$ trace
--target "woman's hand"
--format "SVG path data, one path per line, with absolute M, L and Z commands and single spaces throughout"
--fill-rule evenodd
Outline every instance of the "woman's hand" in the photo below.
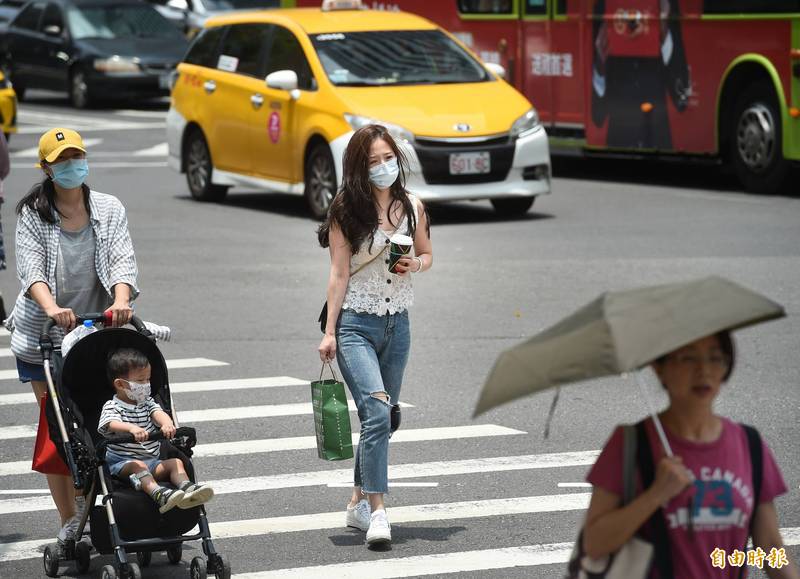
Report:
M 56 304 L 54 304 L 45 311 L 46 315 L 54 320 L 57 325 L 67 331 L 72 330 L 76 325 L 76 317 L 72 309 L 68 308 L 61 308 Z
M 334 360 L 336 353 L 336 339 L 334 335 L 325 334 L 318 348 L 320 358 L 323 363 L 330 362 Z
M 395 268 L 395 272 L 397 275 L 404 276 L 409 272 L 416 273 L 420 267 L 419 262 L 412 257 L 401 257 L 397 262 Z
M 654 482 L 651 488 L 658 498 L 660 503 L 664 504 L 682 492 L 688 486 L 692 484 L 692 480 L 686 467 L 684 466 L 681 458 L 677 456 L 665 457 L 658 463 Z
M 112 327 L 119 327 L 124 325 L 129 322 L 133 314 L 133 311 L 127 299 L 123 300 L 116 300 L 105 312 L 111 312 L 112 318 Z

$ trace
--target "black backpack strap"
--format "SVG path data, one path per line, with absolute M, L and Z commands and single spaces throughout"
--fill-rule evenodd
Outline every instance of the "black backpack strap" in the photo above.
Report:
M 762 443 L 760 435 L 757 429 L 749 425 L 741 424 L 747 436 L 752 472 L 753 508 L 749 522 L 748 537 L 745 541 L 745 546 L 743 550 L 746 552 L 747 542 L 750 537 L 752 537 L 757 509 L 761 492 L 763 473 L 763 462 Z M 744 567 L 743 567 L 739 577 L 743 576 Z
M 673 579 L 674 575 L 668 534 L 664 515 L 660 507 L 653 514 L 647 522 L 651 530 L 654 549 L 654 565 L 658 572 L 659 579 Z M 642 479 L 642 488 L 647 489 L 654 483 L 655 471 L 652 452 L 645 428 L 645 420 L 636 423 L 637 443 L 637 459 L 639 471 Z

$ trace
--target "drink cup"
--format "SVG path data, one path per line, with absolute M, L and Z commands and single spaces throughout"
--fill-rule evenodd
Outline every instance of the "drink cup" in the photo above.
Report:
M 397 273 L 396 266 L 400 258 L 409 254 L 413 245 L 413 241 L 411 237 L 400 234 L 395 234 L 390 239 L 389 271 L 392 273 Z

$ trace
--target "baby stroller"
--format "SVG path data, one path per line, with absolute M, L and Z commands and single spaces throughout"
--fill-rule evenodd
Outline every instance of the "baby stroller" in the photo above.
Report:
M 179 427 L 169 387 L 166 363 L 151 333 L 135 315 L 130 322 L 135 329 L 110 327 L 110 321 L 101 313 L 78 316 L 79 324 L 87 320 L 104 327 L 76 342 L 63 359 L 59 348 L 55 348 L 50 333 L 55 323 L 49 319 L 43 327 L 40 342 L 50 401 L 46 410 L 51 438 L 72 475 L 76 489 L 84 489 L 87 506 L 79 523 L 75 541 L 70 540 L 61 548 L 57 543 L 47 546 L 44 553 L 44 569 L 48 577 L 57 577 L 60 562 L 74 560 L 80 574 L 89 571 L 92 546 L 82 540 L 88 519 L 92 545 L 100 554 L 114 554 L 114 565 L 105 565 L 102 570 L 102 579 L 141 579 L 141 568 L 150 565 L 153 551 L 166 551 L 170 564 L 181 562 L 183 542 L 201 539 L 207 562 L 199 555 L 190 562 L 190 579 L 205 579 L 210 573 L 220 579 L 230 579 L 231 572 L 228 560 L 216 551 L 212 542 L 204 505 L 188 509 L 174 509 L 160 515 L 156 503 L 142 492 L 134 490 L 129 481 L 112 477 L 104 464 L 106 444 L 133 442 L 133 434 L 122 434 L 106 439 L 96 431 L 102 407 L 114 394 L 106 373 L 106 362 L 110 353 L 119 348 L 134 348 L 147 355 L 151 368 L 151 395 Z M 161 459 L 181 458 L 190 479 L 195 482 L 194 470 L 190 459 L 196 439 L 194 428 L 178 427 L 174 440 L 164 441 L 160 432 L 151 436 L 150 440 L 161 440 Z M 97 495 L 102 496 L 101 505 L 95 505 Z M 128 558 L 134 552 L 138 563 Z M 197 526 L 199 531 L 188 535 Z

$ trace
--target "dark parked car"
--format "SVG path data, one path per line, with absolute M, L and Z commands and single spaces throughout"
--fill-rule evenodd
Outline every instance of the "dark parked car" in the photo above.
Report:
M 68 91 L 73 106 L 83 108 L 102 98 L 118 98 L 138 96 L 150 97 L 168 94 L 171 73 L 186 51 L 187 42 L 177 29 L 151 6 L 137 0 L 34 0 L 25 5 L 0 37 L 0 60 L 4 71 L 8 73 L 20 100 L 28 88 L 37 88 Z

